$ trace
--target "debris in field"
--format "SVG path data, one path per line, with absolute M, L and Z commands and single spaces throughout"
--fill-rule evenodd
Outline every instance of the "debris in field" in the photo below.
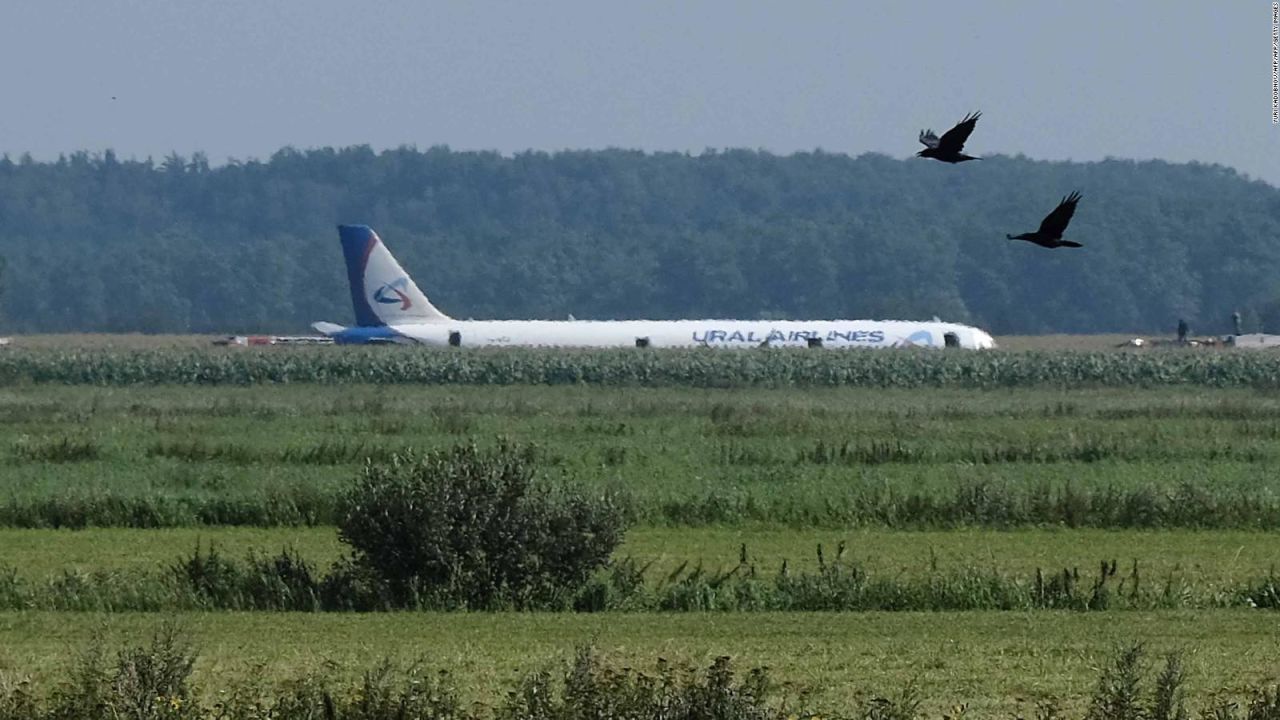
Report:
M 219 346 L 255 346 L 278 345 L 326 345 L 334 343 L 333 339 L 325 336 L 266 336 L 257 335 L 253 336 L 229 336 L 215 340 L 213 344 Z
M 1273 349 L 1280 348 L 1280 335 L 1257 333 L 1227 336 L 1224 340 L 1224 344 L 1230 347 L 1252 349 Z

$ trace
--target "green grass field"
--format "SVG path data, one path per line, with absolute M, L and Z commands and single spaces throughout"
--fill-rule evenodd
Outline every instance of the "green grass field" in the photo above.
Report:
M 330 522 L 335 495 L 359 472 L 364 457 L 506 437 L 539 445 L 539 465 L 551 479 L 626 490 L 636 505 L 636 524 L 615 556 L 634 556 L 660 574 L 689 561 L 730 568 L 744 543 L 753 562 L 771 573 L 785 558 L 794 568 L 813 569 L 819 542 L 831 554 L 839 542 L 869 571 L 892 577 L 921 577 L 935 567 L 996 569 L 1018 575 L 1076 567 L 1091 573 L 1100 560 L 1138 561 L 1146 578 L 1179 577 L 1199 596 L 1270 573 L 1280 548 L 1280 490 L 1273 471 L 1280 459 L 1280 392 L 1195 388 L 1055 390 L 710 389 L 566 387 L 281 386 L 111 388 L 22 384 L 0 388 L 0 564 L 33 581 L 69 571 L 149 572 L 210 541 L 232 556 L 290 546 L 323 567 L 344 551 Z M 720 654 L 733 655 L 740 668 L 767 664 L 783 680 L 819 688 L 821 700 L 836 707 L 918 678 L 930 716 L 964 700 L 981 715 L 1029 715 L 1036 700 L 1056 695 L 1079 707 L 1113 643 L 1144 639 L 1154 651 L 1183 646 L 1191 651 L 1192 689 L 1241 688 L 1280 674 L 1274 611 L 1204 609 L 1192 611 L 579 614 L 471 613 L 0 613 L 0 671 L 53 680 L 71 651 L 101 627 L 113 640 L 137 639 L 166 618 L 179 617 L 202 648 L 198 677 L 213 682 L 262 661 L 271 679 L 283 679 L 330 659 L 353 675 L 384 654 L 456 670 L 470 699 L 491 700 L 539 663 L 568 660 L 577 643 L 594 642 L 609 656 L 645 666 L 660 655 L 703 663 Z M 1066 489 L 1120 506 L 1101 527 L 1074 527 L 997 509 Z M 913 530 L 855 509 L 870 497 L 889 504 L 911 495 L 944 501 L 975 488 L 987 494 L 964 514 L 954 508 Z M 202 524 L 190 507 L 221 503 L 238 524 Z M 98 512 L 121 499 L 137 502 L 128 512 Z M 87 529 L 25 528 L 20 525 L 78 524 Z
M 203 650 L 196 677 L 206 681 L 245 674 L 258 662 L 273 679 L 284 680 L 332 661 L 350 676 L 388 656 L 404 663 L 421 659 L 431 668 L 448 668 L 468 683 L 461 688 L 468 699 L 493 702 L 526 672 L 550 662 L 568 662 L 576 645 L 593 642 L 606 656 L 636 667 L 650 667 L 658 657 L 707 665 L 717 655 L 730 655 L 740 667 L 769 666 L 778 680 L 813 688 L 821 705 L 847 709 L 871 693 L 892 694 L 913 678 L 926 699 L 925 716 L 936 717 L 952 703 L 967 702 L 977 718 L 1032 713 L 1038 700 L 1056 697 L 1076 711 L 1092 690 L 1098 668 L 1117 642 L 1144 641 L 1154 653 L 1179 648 L 1189 651 L 1190 691 L 1236 689 L 1275 679 L 1280 666 L 1274 651 L 1280 636 L 1271 613 L 1240 611 L 1204 611 L 1192 613 L 811 613 L 654 615 L 456 614 L 299 615 L 280 613 L 197 613 L 163 617 L 183 624 Z M 156 614 L 0 613 L 0 669 L 32 674 L 38 679 L 55 677 L 69 650 L 79 647 L 98 631 L 111 641 L 142 640 L 163 620 Z
M 895 497 L 910 494 L 943 499 L 979 483 L 1020 498 L 1039 492 L 1196 488 L 1210 498 L 1256 506 L 1274 528 L 1280 520 L 1271 467 L 1280 459 L 1280 394 L 1222 390 L 963 391 L 618 389 L 590 387 L 421 388 L 278 386 L 251 388 L 99 388 L 42 386 L 0 389 L 0 524 L 20 524 L 39 514 L 27 506 L 79 498 L 87 513 L 104 499 L 142 499 L 153 505 L 235 504 L 248 524 L 328 522 L 334 495 L 368 456 L 383 458 L 407 448 L 429 449 L 472 440 L 489 444 L 499 435 L 538 445 L 548 476 L 626 488 L 643 523 L 697 524 L 748 521 L 831 527 L 877 521 L 856 507 L 873 495 L 892 512 Z M 1168 522 L 1255 528 L 1259 518 L 1233 519 L 1215 511 Z M 194 524 L 180 512 L 157 511 L 160 524 Z

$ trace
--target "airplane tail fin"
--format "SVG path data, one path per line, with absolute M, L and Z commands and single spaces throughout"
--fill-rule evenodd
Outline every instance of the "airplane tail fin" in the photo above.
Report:
M 382 326 L 387 324 L 444 321 L 451 319 L 434 307 L 387 249 L 372 228 L 364 225 L 339 225 L 338 229 L 346 263 L 355 314 L 358 326 Z

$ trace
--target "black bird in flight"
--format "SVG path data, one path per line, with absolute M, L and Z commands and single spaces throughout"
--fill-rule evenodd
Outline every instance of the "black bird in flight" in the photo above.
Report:
M 1036 232 L 1024 233 L 1016 236 L 1007 234 L 1007 238 L 1011 240 L 1025 240 L 1046 248 L 1056 248 L 1061 247 L 1076 248 L 1083 247 L 1080 243 L 1060 239 L 1073 215 L 1081 195 L 1077 192 L 1072 192 L 1069 196 L 1065 197 L 1056 208 L 1045 217 Z
M 919 132 L 919 141 L 927 147 L 917 153 L 918 157 L 932 158 L 953 164 L 969 160 L 979 160 L 979 158 L 966 155 L 961 152 L 966 141 L 974 129 L 981 113 L 977 112 L 968 115 L 940 138 L 931 130 Z

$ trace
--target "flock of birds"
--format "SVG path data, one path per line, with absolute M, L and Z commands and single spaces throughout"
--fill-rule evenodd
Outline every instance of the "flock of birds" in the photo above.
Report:
M 931 130 L 919 132 L 919 141 L 927 147 L 917 153 L 918 157 L 931 158 L 952 164 L 981 159 L 962 153 L 963 146 L 975 128 L 981 112 L 966 115 L 964 119 L 940 137 Z M 1074 213 L 1081 196 L 1078 192 L 1073 192 L 1061 201 L 1058 206 L 1045 217 L 1036 231 L 1006 236 L 1009 240 L 1024 240 L 1045 248 L 1078 248 L 1083 246 L 1079 243 L 1061 238 Z

